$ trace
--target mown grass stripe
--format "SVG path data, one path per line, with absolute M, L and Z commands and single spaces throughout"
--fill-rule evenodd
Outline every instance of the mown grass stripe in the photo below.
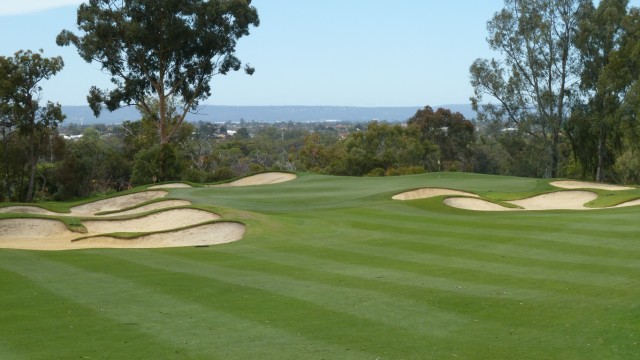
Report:
M 401 261 L 406 261 L 433 266 L 451 266 L 461 269 L 476 270 L 508 274 L 543 280 L 551 279 L 570 286 L 574 284 L 599 286 L 615 288 L 626 288 L 635 283 L 640 275 L 640 269 L 624 271 L 620 268 L 611 269 L 611 268 L 587 266 L 579 266 L 575 264 L 545 262 L 520 258 L 513 259 L 504 257 L 484 256 L 482 252 L 454 251 L 445 247 L 438 248 L 430 247 L 429 251 L 418 250 L 411 246 L 409 250 L 390 245 L 394 240 L 378 240 L 375 244 L 367 243 L 355 243 L 347 245 L 343 243 L 335 243 L 324 245 L 339 250 L 351 250 L 360 254 L 377 256 L 383 253 L 385 258 Z
M 461 326 L 471 320 L 453 313 L 440 310 L 431 306 L 421 297 L 398 296 L 392 292 L 377 288 L 376 290 L 352 287 L 349 283 L 341 285 L 342 281 L 327 281 L 327 274 L 313 272 L 297 267 L 289 267 L 285 269 L 273 263 L 263 263 L 249 269 L 236 266 L 229 262 L 224 264 L 205 262 L 175 256 L 156 254 L 148 255 L 142 258 L 122 253 L 114 254 L 110 252 L 109 256 L 150 267 L 231 282 L 236 285 L 249 286 L 312 303 L 324 308 L 328 308 L 389 326 L 403 328 L 418 335 L 433 336 L 445 336 L 454 328 Z M 429 319 L 428 324 L 415 315 L 420 313 L 425 314 Z M 344 276 L 341 280 L 349 280 Z M 169 268 L 165 264 L 172 264 Z
M 0 353 L 3 359 L 45 359 L 120 358 L 125 355 L 130 358 L 161 357 L 170 356 L 180 352 L 180 348 L 166 346 L 166 342 L 157 341 L 143 332 L 121 320 L 108 317 L 96 307 L 88 304 L 72 292 L 62 295 L 50 289 L 53 284 L 60 283 L 63 274 L 38 260 L 38 264 L 44 266 L 36 268 L 29 267 L 24 257 L 19 256 L 16 262 L 4 261 L 0 265 L 0 288 L 4 290 L 0 300 Z M 30 277 L 33 272 L 47 272 L 46 276 L 36 275 L 37 281 Z M 86 321 L 92 318 L 96 321 Z
M 225 276 L 215 277 L 202 274 L 188 274 L 183 271 L 173 272 L 166 267 L 163 271 L 150 267 L 112 257 L 106 261 L 104 256 L 84 253 L 84 257 L 89 259 L 92 265 L 108 262 L 112 268 L 109 276 L 128 279 L 143 288 L 152 288 L 171 275 L 171 285 L 166 284 L 157 290 L 176 299 L 176 301 L 185 300 L 216 311 L 226 313 L 258 323 L 268 323 L 271 327 L 321 343 L 325 343 L 331 347 L 343 347 L 369 353 L 369 357 L 385 356 L 418 358 L 425 346 L 430 347 L 437 342 L 435 338 L 383 324 L 290 296 L 284 295 L 258 287 L 253 287 L 248 283 L 242 284 L 240 280 L 227 279 Z M 400 336 L 396 338 L 390 338 L 386 335 L 391 330 Z M 74 265 L 79 267 L 90 266 L 86 261 Z M 260 273 L 254 273 L 256 280 L 260 279 Z M 136 272 L 145 275 L 131 277 Z M 253 299 L 260 299 L 259 306 Z M 213 267 L 211 274 L 216 274 Z
M 200 359 L 204 358 L 235 359 L 258 358 L 265 353 L 263 349 L 288 355 L 282 357 L 294 359 L 290 352 L 299 353 L 317 351 L 331 353 L 344 351 L 343 347 L 337 347 L 321 342 L 312 341 L 297 334 L 282 331 L 263 321 L 248 321 L 241 310 L 235 316 L 227 311 L 224 306 L 216 307 L 221 301 L 208 302 L 216 295 L 208 292 L 205 297 L 198 293 L 204 287 L 198 286 L 187 290 L 179 285 L 176 294 L 162 287 L 166 281 L 180 283 L 181 279 L 169 272 L 148 271 L 146 267 L 138 266 L 122 268 L 123 263 L 114 264 L 110 257 L 84 255 L 78 264 L 65 256 L 63 262 L 58 261 L 59 253 L 37 253 L 39 269 L 27 267 L 28 259 L 33 257 L 24 253 L 7 262 L 2 265 L 26 276 L 38 285 L 59 296 L 70 298 L 84 307 L 118 323 L 134 324 L 137 330 L 145 333 L 144 338 L 163 344 L 173 351 L 159 353 L 156 359 L 169 357 Z M 371 358 L 371 354 L 359 353 L 355 348 L 350 353 L 359 358 Z M 93 265 L 99 265 L 103 270 L 98 273 Z M 124 352 L 114 358 L 128 358 Z M 109 268 L 109 276 L 101 272 Z
M 297 256 L 307 256 L 319 259 L 330 259 L 335 262 L 359 266 L 374 267 L 379 272 L 387 270 L 406 274 L 407 277 L 426 277 L 442 279 L 446 279 L 451 283 L 465 283 L 473 287 L 477 286 L 481 288 L 516 288 L 524 291 L 565 293 L 578 291 L 585 296 L 598 296 L 604 293 L 626 295 L 629 291 L 606 286 L 590 286 L 568 282 L 514 275 L 509 273 L 503 273 L 486 269 L 457 267 L 455 261 L 448 264 L 433 264 L 426 262 L 419 262 L 395 259 L 385 256 L 384 252 L 376 254 L 365 254 L 350 250 L 336 249 L 329 246 L 315 246 L 309 245 L 294 247 L 293 245 L 279 250 Z M 468 279 L 473 279 L 471 283 Z

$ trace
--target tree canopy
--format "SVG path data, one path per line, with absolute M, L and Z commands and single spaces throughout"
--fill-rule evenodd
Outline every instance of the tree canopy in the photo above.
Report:
M 167 144 L 183 122 L 188 112 L 197 110 L 199 103 L 211 95 L 211 81 L 213 76 L 239 70 L 243 66 L 234 53 L 238 39 L 249 34 L 249 26 L 259 26 L 258 13 L 248 0 L 91 0 L 79 6 L 77 14 L 77 23 L 80 35 L 64 29 L 57 37 L 57 44 L 63 46 L 73 44 L 86 62 L 98 62 L 104 71 L 110 74 L 115 88 L 109 91 L 92 87 L 88 97 L 89 103 L 97 116 L 104 105 L 110 112 L 124 105 L 136 105 L 156 121 L 160 144 Z M 179 111 L 173 117 L 169 110 L 170 104 L 174 104 Z M 157 109 L 147 100 L 154 97 L 158 100 Z M 254 69 L 247 65 L 244 70 L 251 75 Z
M 548 161 L 548 176 L 555 178 L 558 172 L 559 147 L 561 132 L 569 113 L 567 104 L 573 77 L 572 71 L 575 60 L 575 49 L 572 45 L 580 0 L 505 0 L 505 7 L 488 22 L 489 36 L 487 40 L 490 48 L 504 56 L 504 61 L 493 59 L 478 59 L 471 65 L 471 83 L 474 88 L 474 96 L 471 101 L 481 114 L 516 127 L 521 131 L 538 138 L 546 145 Z M 480 107 L 484 96 L 497 100 L 498 105 L 490 103 Z
M 8 154 L 6 129 L 16 127 L 18 136 L 27 138 L 27 150 L 28 185 L 25 196 L 17 196 L 28 202 L 32 201 L 34 196 L 36 168 L 40 151 L 46 141 L 45 137 L 50 129 L 54 128 L 65 118 L 62 113 L 60 104 L 49 102 L 44 106 L 40 106 L 41 82 L 51 78 L 63 68 L 64 63 L 61 57 L 55 57 L 49 58 L 42 56 L 42 51 L 36 52 L 20 50 L 11 57 L 0 57 L 0 116 L 2 123 L 4 154 Z M 17 188 L 7 184 L 8 159 L 5 159 L 4 182 L 3 188 Z

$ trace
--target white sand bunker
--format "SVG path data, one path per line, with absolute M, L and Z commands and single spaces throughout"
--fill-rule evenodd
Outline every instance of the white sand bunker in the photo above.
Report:
M 391 199 L 398 200 L 412 200 L 430 198 L 440 196 L 461 196 L 480 197 L 477 195 L 472 193 L 456 190 L 441 188 L 424 188 L 416 190 L 410 191 L 394 195 Z
M 182 183 L 169 183 L 165 184 L 161 184 L 148 187 L 148 189 L 166 189 L 185 188 L 191 188 L 192 186 L 188 184 Z
M 468 198 L 452 197 L 444 200 L 444 204 L 453 207 L 462 209 L 480 211 L 486 211 L 490 212 L 495 211 L 516 211 L 521 209 L 512 208 L 508 208 L 485 200 L 474 198 Z
M 559 192 L 549 193 L 514 201 L 509 201 L 509 203 L 520 206 L 526 210 L 553 210 L 557 209 L 574 210 L 585 210 L 590 209 L 583 205 L 598 198 L 598 194 L 587 191 L 561 191 Z
M 16 238 L 20 237 L 29 238 L 43 238 L 61 235 L 62 234 L 71 233 L 63 223 L 57 220 L 39 219 L 28 219 L 23 218 L 19 219 L 6 219 L 0 220 L 0 239 L 9 238 Z
M 229 183 L 217 185 L 212 185 L 212 187 L 238 186 L 242 186 L 263 185 L 280 183 L 290 181 L 296 179 L 297 177 L 295 174 L 278 172 L 266 172 L 268 173 L 263 173 L 246 177 Z
M 139 204 L 149 201 L 164 197 L 168 194 L 166 191 L 147 191 L 143 192 L 135 193 L 96 201 L 81 205 L 71 208 L 72 214 L 83 215 L 92 215 L 100 212 L 113 211 L 117 211 L 126 208 L 133 207 Z
M 110 213 L 106 215 L 100 215 L 103 216 L 122 216 L 136 214 L 151 211 L 164 209 L 173 207 L 186 206 L 191 205 L 190 201 L 182 200 L 164 200 L 162 201 L 156 202 L 138 207 L 129 210 Z
M 109 236 L 99 236 L 84 238 L 92 235 L 72 232 L 60 221 L 43 219 L 2 219 L 0 223 L 0 248 L 32 250 L 64 250 L 94 248 L 148 248 L 198 246 L 221 244 L 241 240 L 244 234 L 245 226 L 234 222 L 222 222 L 199 225 L 190 228 L 159 233 L 153 233 L 130 239 L 119 239 Z
M 620 208 L 625 207 L 636 206 L 640 205 L 640 199 L 635 199 L 637 200 L 628 201 L 611 207 L 616 208 Z
M 71 232 L 61 221 L 42 219 L 4 219 L 0 221 L 0 248 L 38 250 L 56 250 L 67 249 L 71 244 L 71 240 L 83 234 Z
M 245 226 L 239 223 L 227 222 L 221 222 L 219 223 L 207 224 L 181 230 L 146 235 L 133 239 L 119 239 L 111 237 L 102 236 L 83 239 L 72 243 L 73 248 L 148 248 L 173 247 L 198 246 L 204 246 L 222 244 L 241 240 L 245 231 Z
M 529 210 L 592 210 L 593 208 L 585 207 L 585 204 L 596 199 L 599 196 L 595 193 L 587 191 L 562 191 L 538 195 L 533 197 L 517 200 L 505 202 L 522 207 L 519 209 L 509 208 L 480 199 L 476 199 L 450 198 L 445 200 L 444 203 L 450 206 L 467 210 L 486 211 L 506 211 Z
M 168 210 L 137 218 L 122 220 L 94 220 L 82 221 L 90 234 L 125 232 L 151 232 L 167 230 L 189 226 L 222 218 L 218 215 L 206 211 L 187 208 Z
M 576 181 L 555 181 L 550 183 L 551 185 L 556 187 L 568 189 L 594 189 L 616 191 L 631 190 L 635 188 L 631 187 L 607 184 Z
M 164 200 L 134 208 L 126 211 L 118 211 L 104 215 L 100 215 L 101 217 L 112 216 L 120 216 L 129 215 L 151 211 L 174 207 L 185 206 L 191 205 L 190 201 L 180 200 Z M 38 214 L 39 215 L 64 216 L 76 216 L 83 213 L 76 212 L 67 214 L 54 212 L 35 206 L 9 206 L 0 208 L 0 213 Z M 82 214 L 85 215 L 93 215 L 92 213 Z
M 28 214 L 49 215 L 66 215 L 64 214 L 54 212 L 35 206 L 28 206 L 16 206 L 0 207 L 0 213 L 21 213 Z

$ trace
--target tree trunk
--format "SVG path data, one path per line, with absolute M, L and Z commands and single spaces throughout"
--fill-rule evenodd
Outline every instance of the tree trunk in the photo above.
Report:
M 559 135 L 557 131 L 554 131 L 554 134 L 552 135 L 551 154 L 550 177 L 551 178 L 556 178 L 558 173 L 558 166 L 559 158 L 558 149 Z
M 596 172 L 596 177 L 595 182 L 604 182 L 605 180 L 604 168 L 605 156 L 605 146 L 606 130 L 602 127 L 599 134 L 597 152 L 598 152 L 598 156 Z
M 26 194 L 25 202 L 32 202 L 34 197 L 35 174 L 36 164 L 37 160 L 35 156 L 34 142 L 34 138 L 33 133 L 30 137 L 30 142 L 29 149 L 30 147 L 29 166 L 30 166 L 29 173 L 29 179 L 27 195 Z

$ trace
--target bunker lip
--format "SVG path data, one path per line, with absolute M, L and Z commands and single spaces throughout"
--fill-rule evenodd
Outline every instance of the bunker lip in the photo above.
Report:
M 635 188 L 631 187 L 610 184 L 598 183 L 587 182 L 568 180 L 561 180 L 557 181 L 550 182 L 550 185 L 560 188 L 569 189 L 593 189 L 602 190 L 617 191 L 632 190 Z
M 475 194 L 468 192 L 457 190 L 442 188 L 423 188 L 419 189 L 413 190 L 394 195 L 391 199 L 404 201 L 409 200 L 423 199 L 435 197 L 440 196 L 466 196 L 478 198 L 479 196 Z
M 583 205 L 594 200 L 599 196 L 595 192 L 576 190 L 560 191 L 538 195 L 518 200 L 504 201 L 520 207 L 520 209 L 513 208 L 509 208 L 480 199 L 466 198 L 449 198 L 444 200 L 444 204 L 454 207 L 468 210 L 481 211 L 530 211 L 553 210 L 593 210 L 596 208 L 589 208 Z
M 164 197 L 168 195 L 168 191 L 158 190 L 151 191 L 144 191 L 95 201 L 72 207 L 71 210 L 71 214 L 77 216 L 87 215 L 91 216 L 97 213 L 103 212 L 116 211 L 132 207 L 146 202 Z
M 166 209 L 130 219 L 95 217 L 81 221 L 88 231 L 83 234 L 71 231 L 61 220 L 36 218 L 20 218 L 0 219 L 0 248 L 35 250 L 65 250 L 89 248 L 142 248 L 204 246 L 233 242 L 242 239 L 245 231 L 245 225 L 235 222 L 222 222 L 220 216 L 205 210 L 181 207 Z M 113 203 L 105 202 L 112 199 L 101 200 L 96 207 L 101 209 L 123 205 L 127 205 L 131 202 L 146 201 L 146 197 L 164 196 L 165 192 L 158 194 L 148 193 L 141 198 L 126 196 L 114 198 Z M 131 239 L 120 239 L 108 234 L 117 232 L 143 233 L 139 236 Z M 165 205 L 184 205 L 184 200 L 167 200 Z M 133 210 L 151 211 L 157 202 Z M 128 212 L 113 214 L 120 216 Z
M 140 217 L 130 219 L 118 220 L 110 220 L 106 219 L 81 221 L 87 229 L 89 234 L 96 234 L 122 232 L 153 232 L 162 231 L 194 225 L 222 218 L 218 215 L 207 211 L 188 208 L 179 208 L 166 210 Z
M 147 189 L 167 189 L 186 188 L 192 188 L 192 186 L 188 184 L 184 183 L 168 183 L 164 184 L 160 184 L 147 187 Z
M 233 181 L 229 183 L 214 185 L 209 185 L 209 187 L 238 187 L 243 186 L 264 185 L 275 184 L 290 181 L 295 179 L 298 177 L 294 174 L 281 172 L 268 172 L 264 173 L 253 175 Z
M 242 239 L 245 231 L 245 225 L 235 222 L 222 222 L 206 223 L 176 230 L 158 230 L 130 239 L 120 239 L 109 235 L 93 234 L 82 234 L 70 231 L 61 221 L 46 219 L 6 219 L 0 220 L 0 248 L 31 250 L 68 250 L 90 248 L 144 248 L 179 247 L 213 245 L 237 241 Z

